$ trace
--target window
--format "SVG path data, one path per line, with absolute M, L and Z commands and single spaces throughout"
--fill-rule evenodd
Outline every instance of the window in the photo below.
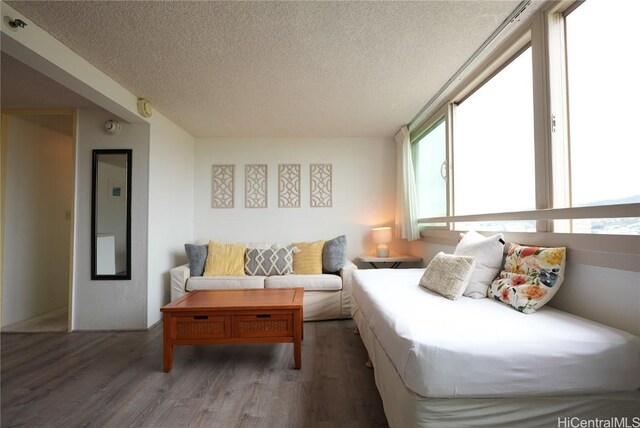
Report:
M 624 8 L 613 7 L 607 2 L 587 1 L 567 14 L 565 19 L 570 152 L 571 176 L 571 207 L 635 203 L 640 202 L 640 169 L 637 164 L 640 157 L 640 140 L 637 123 L 640 116 L 640 64 L 637 53 L 640 30 L 636 19 L 640 11 L 640 2 L 632 1 L 616 3 Z M 638 219 L 573 220 L 573 231 L 581 233 L 640 233 Z
M 418 214 L 420 218 L 447 216 L 447 198 L 446 153 L 447 149 L 446 138 L 446 122 L 445 117 L 441 117 L 412 145 L 417 188 L 422 189 L 418 194 Z
M 412 129 L 421 225 L 442 225 L 445 230 L 423 232 L 436 240 L 452 237 L 455 230 L 555 233 L 554 238 L 598 247 L 601 242 L 613 243 L 609 249 L 625 252 L 637 247 L 640 224 L 640 139 L 636 124 L 640 117 L 640 65 L 636 54 L 640 31 L 634 20 L 640 13 L 640 0 L 609 2 L 588 0 L 571 2 L 548 2 L 543 15 L 537 14 L 529 20 L 529 26 L 520 33 L 510 35 L 509 44 L 487 56 L 493 61 L 477 68 L 461 80 L 452 79 L 438 99 L 449 99 L 437 112 Z M 585 234 L 634 235 L 591 238 L 563 236 L 565 232 Z M 422 111 L 431 111 L 427 105 Z
M 530 47 L 521 53 L 483 85 L 455 107 L 453 152 L 454 168 L 454 215 L 460 215 L 530 210 L 535 208 L 535 171 L 533 115 L 532 56 Z M 504 230 L 509 224 L 482 224 L 484 230 Z M 535 222 L 524 223 L 520 222 L 515 227 L 519 230 L 535 230 Z M 466 229 L 474 225 L 456 224 L 456 229 Z

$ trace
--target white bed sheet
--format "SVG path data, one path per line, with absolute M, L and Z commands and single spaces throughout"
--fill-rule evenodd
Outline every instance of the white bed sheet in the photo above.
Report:
M 408 389 L 424 397 L 494 397 L 584 394 L 637 390 L 640 386 L 640 339 L 628 333 L 550 308 L 545 307 L 533 314 L 526 315 L 491 299 L 474 299 L 463 297 L 455 302 L 417 286 L 424 269 L 380 270 L 358 270 L 354 276 L 354 299 L 358 308 Z

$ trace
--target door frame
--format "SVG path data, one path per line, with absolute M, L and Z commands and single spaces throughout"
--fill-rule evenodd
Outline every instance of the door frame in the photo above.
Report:
M 70 246 L 68 296 L 68 309 L 67 332 L 73 331 L 73 298 L 75 269 L 75 224 L 76 184 L 77 134 L 77 111 L 72 108 L 50 108 L 46 109 L 2 109 L 1 113 L 0 160 L 0 321 L 2 314 L 2 301 L 4 278 L 4 268 L 3 264 L 4 254 L 5 206 L 7 170 L 7 160 L 8 116 L 16 116 L 21 117 L 33 115 L 47 115 L 72 116 L 72 160 L 71 205 L 70 210 L 71 214 L 70 223 Z

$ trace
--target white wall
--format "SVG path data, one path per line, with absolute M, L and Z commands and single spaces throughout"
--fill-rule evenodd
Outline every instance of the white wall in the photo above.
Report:
M 159 308 L 170 301 L 169 278 L 169 269 L 186 261 L 184 243 L 192 239 L 193 234 L 194 184 L 194 141 L 193 137 L 156 112 L 151 123 L 149 195 L 148 302 L 147 325 L 151 326 L 162 318 Z
M 112 136 L 104 132 L 104 123 L 114 116 L 101 109 L 80 109 L 77 117 L 76 185 L 75 224 L 75 269 L 73 307 L 73 328 L 79 330 L 108 329 L 142 329 L 147 327 L 147 261 L 149 150 L 149 124 L 122 124 L 122 130 L 118 135 Z M 92 149 L 133 149 L 131 228 L 132 238 L 131 249 L 132 265 L 131 280 L 105 281 L 92 281 L 90 276 L 91 272 L 91 210 Z
M 565 280 L 561 288 L 550 303 L 551 306 L 609 325 L 628 331 L 640 337 L 640 272 L 635 272 L 578 264 L 568 263 L 565 274 Z
M 572 263 L 568 262 L 566 268 L 564 281 L 560 289 L 550 302 L 549 306 L 598 322 L 630 332 L 636 335 L 640 335 L 640 273 Z M 420 240 L 411 243 L 411 253 L 425 258 L 425 265 L 440 251 L 452 254 L 456 247 L 447 245 L 433 244 Z
M 230 242 L 241 241 L 291 242 L 330 239 L 342 234 L 347 235 L 348 257 L 352 259 L 373 249 L 369 231 L 372 226 L 392 225 L 394 220 L 395 188 L 395 147 L 392 138 L 346 138 L 318 139 L 272 138 L 268 139 L 248 138 L 217 138 L 211 139 L 197 138 L 195 154 L 194 238 L 204 238 Z M 231 209 L 211 209 L 211 173 L 213 164 L 235 164 L 235 207 Z M 244 169 L 246 164 L 268 164 L 268 209 L 244 208 Z M 333 206 L 329 208 L 310 208 L 309 167 L 310 163 L 331 163 L 333 167 Z M 278 164 L 301 163 L 301 208 L 278 208 L 277 190 Z
M 21 321 L 68 305 L 70 245 L 70 221 L 65 214 L 70 213 L 72 198 L 73 149 L 71 137 L 44 128 L 13 116 L 8 116 L 7 153 L 7 175 L 4 249 L 4 279 L 2 289 L 2 326 Z
M 78 116 L 78 160 L 76 186 L 78 193 L 76 202 L 75 249 L 76 264 L 74 322 L 77 329 L 141 328 L 160 320 L 159 307 L 168 300 L 168 272 L 171 267 L 184 261 L 184 250 L 182 245 L 193 238 L 193 137 L 157 112 L 149 119 L 141 118 L 136 109 L 137 97 L 33 23 L 29 23 L 29 31 L 7 31 L 7 26 L 2 25 L 2 50 L 47 76 L 104 108 L 103 112 L 84 110 Z M 90 282 L 90 215 L 91 149 L 111 147 L 134 148 L 133 202 L 134 220 L 132 227 L 133 277 L 131 281 Z M 100 132 L 107 117 L 106 110 L 132 124 L 121 123 L 123 128 L 119 136 L 109 137 Z M 2 14 L 29 21 L 25 17 L 1 1 Z

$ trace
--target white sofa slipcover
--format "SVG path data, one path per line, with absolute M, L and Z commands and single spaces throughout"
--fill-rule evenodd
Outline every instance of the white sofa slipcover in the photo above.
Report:
M 344 318 L 350 318 L 353 273 L 358 268 L 348 260 L 338 274 L 307 275 L 259 276 L 225 276 L 203 277 L 191 277 L 188 263 L 170 270 L 171 284 L 171 300 L 174 301 L 188 292 L 194 290 L 248 288 L 276 288 L 301 287 L 305 289 L 303 304 L 303 313 L 305 321 Z

